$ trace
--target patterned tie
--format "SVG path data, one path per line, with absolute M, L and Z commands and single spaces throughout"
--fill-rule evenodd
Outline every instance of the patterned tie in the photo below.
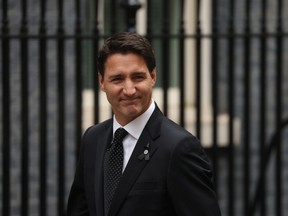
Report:
M 106 150 L 104 161 L 104 197 L 105 213 L 106 216 L 108 212 L 111 204 L 111 203 L 115 190 L 116 189 L 122 174 L 123 164 L 123 146 L 122 142 L 123 138 L 127 135 L 127 131 L 123 128 L 118 128 L 115 133 L 114 136 L 111 147 Z

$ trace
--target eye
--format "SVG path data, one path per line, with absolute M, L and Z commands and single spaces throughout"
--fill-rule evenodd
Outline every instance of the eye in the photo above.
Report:
M 121 80 L 121 79 L 117 77 L 118 78 L 113 78 L 112 81 L 116 81 Z
M 133 76 L 133 79 L 137 81 L 141 81 L 145 79 L 147 77 L 143 74 L 137 74 Z
M 120 76 L 116 76 L 114 77 L 113 77 L 110 79 L 112 83 L 113 82 L 119 82 L 123 80 L 124 79 Z

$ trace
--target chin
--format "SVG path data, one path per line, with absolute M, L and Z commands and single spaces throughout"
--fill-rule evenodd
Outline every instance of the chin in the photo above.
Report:
M 133 118 L 134 119 L 138 117 L 138 116 L 142 114 L 142 112 L 140 110 L 136 109 L 127 109 L 125 112 L 127 117 Z

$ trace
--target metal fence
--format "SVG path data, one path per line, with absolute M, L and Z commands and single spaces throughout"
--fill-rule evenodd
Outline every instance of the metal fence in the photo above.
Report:
M 207 10 L 211 16 L 212 29 L 210 33 L 204 33 L 202 29 L 201 10 L 205 1 L 193 1 L 194 7 L 189 9 L 195 12 L 194 34 L 188 34 L 185 26 L 184 12 L 188 1 L 179 1 L 179 27 L 176 33 L 171 32 L 171 1 L 160 1 L 146 0 L 145 4 L 147 17 L 146 37 L 154 44 L 161 43 L 157 50 L 161 63 L 158 72 L 162 77 L 160 87 L 163 93 L 163 103 L 162 110 L 166 116 L 172 108 L 169 105 L 169 90 L 171 86 L 172 73 L 176 74 L 178 81 L 176 85 L 179 91 L 178 123 L 184 127 L 187 119 L 195 118 L 195 134 L 201 141 L 205 138 L 202 132 L 203 124 L 203 58 L 211 58 L 209 87 L 210 91 L 212 112 L 211 129 L 211 146 L 206 149 L 213 166 L 215 185 L 223 215 L 253 215 L 258 212 L 262 215 L 285 215 L 287 208 L 288 190 L 284 183 L 288 180 L 287 165 L 287 133 L 288 97 L 288 50 L 287 1 L 212 0 Z M 93 122 L 100 122 L 100 95 L 98 91 L 96 56 L 102 39 L 115 32 L 126 30 L 135 30 L 136 19 L 135 15 L 140 5 L 130 5 L 128 1 L 119 1 L 111 0 L 105 6 L 111 15 L 105 24 L 110 27 L 105 32 L 98 19 L 93 19 L 88 30 L 84 21 L 87 17 L 85 6 L 89 1 L 76 0 L 71 2 L 60 0 L 52 4 L 44 0 L 36 2 L 26 1 L 1 0 L 1 58 L 0 62 L 1 80 L 1 136 L 0 201 L 0 211 L 2 216 L 19 215 L 65 215 L 66 201 L 73 175 L 82 132 L 84 80 L 89 78 L 94 95 Z M 195 56 L 193 60 L 194 79 L 187 82 L 193 89 L 195 111 L 194 116 L 186 112 L 187 86 L 185 48 L 188 40 L 193 41 Z M 225 113 L 228 118 L 226 132 L 226 143 L 223 147 L 219 145 L 219 115 Z M 161 5 L 161 27 L 159 31 L 153 30 L 153 7 L 156 3 Z M 177 72 L 173 72 L 170 67 L 172 47 L 170 41 L 176 41 L 177 59 Z M 94 17 L 99 17 L 100 5 L 106 1 L 93 1 L 90 5 Z M 203 57 L 203 40 L 208 40 L 211 44 L 211 51 L 208 56 Z M 87 56 L 91 59 L 90 68 L 91 74 L 86 78 Z M 235 119 L 240 121 L 241 125 L 235 133 Z M 235 143 L 236 133 L 241 135 L 239 143 Z M 118 23 L 119 17 L 124 21 L 124 28 Z M 125 18 L 118 14 L 121 9 Z

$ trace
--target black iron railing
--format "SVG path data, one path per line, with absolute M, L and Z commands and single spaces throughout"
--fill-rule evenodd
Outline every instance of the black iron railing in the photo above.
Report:
M 271 141 L 268 146 L 264 149 L 263 163 L 261 169 L 258 179 L 257 184 L 256 191 L 254 196 L 251 200 L 249 210 L 249 214 L 247 215 L 251 216 L 255 215 L 257 207 L 261 206 L 260 207 L 260 209 L 266 208 L 262 206 L 266 204 L 263 201 L 263 195 L 264 191 L 263 190 L 266 179 L 265 175 L 267 174 L 267 168 L 271 159 L 271 158 L 273 151 L 277 154 L 277 152 L 282 143 L 282 135 L 283 131 L 288 125 L 288 119 L 287 119 L 282 122 L 281 122 L 277 131 L 272 137 Z M 277 192 L 275 201 L 280 203 L 281 204 L 275 203 L 277 204 L 275 209 L 276 213 L 275 215 L 282 215 L 282 210 L 277 208 L 281 207 L 282 198 L 281 193 Z M 277 169 L 275 173 L 279 172 Z M 277 188 L 278 190 L 278 185 Z
M 283 64 L 288 55 L 285 46 L 288 36 L 284 23 L 286 11 L 284 5 L 284 1 L 264 0 L 255 5 L 250 0 L 210 1 L 211 11 L 211 33 L 203 31 L 202 1 L 198 0 L 191 4 L 191 0 L 170 1 L 147 0 L 145 5 L 140 4 L 130 5 L 132 1 L 109 0 L 101 1 L 105 7 L 100 9 L 100 1 L 78 1 L 71 2 L 60 0 L 54 5 L 48 5 L 48 1 L 41 0 L 33 5 L 28 1 L 2 0 L 0 9 L 1 21 L 0 99 L 1 103 L 1 131 L 0 208 L 1 215 L 5 216 L 16 215 L 27 216 L 32 213 L 43 216 L 50 215 L 65 215 L 66 199 L 73 176 L 76 160 L 81 142 L 83 115 L 83 91 L 87 90 L 84 80 L 91 79 L 89 88 L 93 93 L 93 122 L 98 123 L 101 119 L 100 109 L 101 105 L 98 83 L 96 58 L 103 39 L 118 31 L 134 31 L 137 22 L 136 15 L 140 6 L 146 10 L 146 36 L 157 48 L 157 58 L 161 64 L 157 72 L 161 77 L 159 84 L 163 97 L 163 111 L 166 116 L 173 108 L 169 106 L 169 93 L 173 73 L 180 79 L 176 86 L 179 91 L 178 119 L 181 126 L 186 127 L 188 119 L 194 119 L 195 134 L 201 141 L 204 137 L 203 130 L 203 100 L 203 76 L 204 64 L 209 64 L 209 83 L 211 99 L 211 146 L 206 149 L 213 165 L 214 181 L 223 215 L 255 215 L 257 209 L 264 216 L 272 213 L 276 216 L 284 216 L 283 197 L 288 197 L 283 186 L 284 154 L 288 154 L 284 144 L 288 138 L 280 135 L 288 121 L 282 122 L 288 106 L 284 91 L 287 84 L 287 65 Z M 264 177 L 273 151 L 276 153 L 274 171 L 275 175 L 269 175 L 269 183 L 276 185 L 274 197 L 267 190 L 267 178 Z M 218 116 L 224 113 L 228 118 L 225 131 L 226 141 L 225 147 L 219 147 L 221 126 Z M 37 19 L 37 31 L 32 31 L 31 9 L 38 12 Z M 155 27 L 155 20 L 153 16 L 156 4 L 162 7 L 158 17 L 160 25 Z M 190 85 L 194 100 L 192 105 L 187 102 L 187 89 Z M 209 57 L 204 55 L 204 41 L 209 41 L 211 46 Z M 55 26 L 51 26 L 51 6 L 56 13 Z M 192 5 L 188 12 L 194 15 L 192 22 L 187 20 L 187 5 Z M 90 64 L 91 71 L 88 79 L 84 69 L 86 64 Z M 171 62 L 177 58 L 177 71 L 172 71 Z M 193 106 L 195 117 L 186 111 L 187 106 Z M 67 19 L 73 20 L 72 32 L 68 30 Z M 93 11 L 94 20 L 89 20 L 86 16 L 89 11 Z M 235 120 L 241 121 L 241 127 L 235 132 Z M 193 24 L 193 33 L 187 31 L 187 23 Z M 90 54 L 85 48 L 87 41 L 92 46 Z M 196 64 L 187 69 L 186 64 L 191 60 Z M 187 57 L 187 49 L 193 49 L 193 55 Z M 267 140 L 273 135 L 272 131 L 277 131 L 269 145 Z M 170 27 L 177 24 L 177 32 L 172 32 Z M 85 58 L 87 53 L 94 61 L 90 63 Z M 235 142 L 236 133 L 241 135 L 239 143 Z M 84 32 L 88 21 L 92 28 Z M 188 41 L 193 41 L 194 47 L 187 47 Z M 237 196 L 239 186 L 244 193 Z M 236 210 L 239 205 L 244 207 L 240 212 Z M 176 50 L 172 44 L 172 40 L 177 42 Z M 274 19 L 269 19 L 268 14 L 274 14 Z M 109 21 L 105 27 L 103 17 Z M 124 25 L 119 21 L 123 19 L 125 28 L 119 28 Z M 257 158 L 259 165 L 252 161 Z M 19 20 L 19 25 L 15 25 L 15 20 Z M 274 10 L 270 9 L 271 4 L 275 6 Z M 192 75 L 193 79 L 189 80 L 188 75 Z M 253 186 L 256 181 L 256 193 Z M 124 19 L 119 15 L 124 12 Z M 15 82 L 14 76 L 20 77 Z M 106 12 L 112 16 L 105 17 Z M 276 210 L 270 212 L 271 206 Z M 56 84 L 51 83 L 52 77 Z M 171 57 L 173 52 L 178 54 Z M 36 97 L 32 92 L 37 91 Z M 178 9 L 178 13 L 172 13 Z M 20 135 L 15 131 L 21 131 Z M 20 158 L 18 162 L 14 158 Z

